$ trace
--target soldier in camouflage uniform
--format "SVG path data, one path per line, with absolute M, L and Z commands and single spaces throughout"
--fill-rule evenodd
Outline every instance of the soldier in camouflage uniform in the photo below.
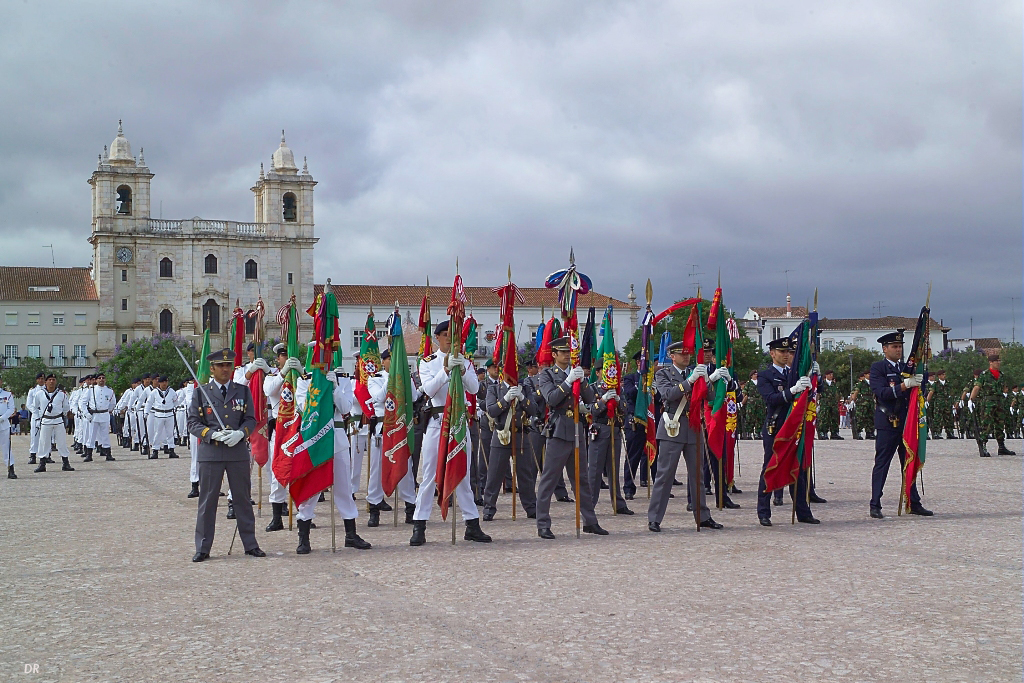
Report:
M 870 373 L 866 371 L 861 374 L 853 395 L 855 406 L 853 428 L 853 439 L 863 440 L 859 433 L 863 430 L 867 439 L 875 439 L 874 422 L 875 403 L 868 379 Z
M 838 387 L 835 381 L 833 371 L 827 370 L 824 376 L 824 380 L 819 383 L 818 388 L 817 415 L 817 426 L 820 439 L 843 440 L 839 432 L 839 394 Z
M 764 402 L 757 390 L 757 370 L 750 372 L 748 383 L 744 384 L 741 391 L 744 398 L 742 418 L 743 422 L 743 432 L 753 439 L 760 440 L 762 436 L 762 431 L 766 417 Z
M 953 389 L 946 381 L 946 370 L 939 370 L 936 374 L 936 378 L 930 382 L 929 389 L 926 400 L 928 404 L 928 421 L 933 439 L 942 439 L 942 430 L 945 430 L 946 438 L 955 438 L 952 433 L 953 427 Z
M 976 412 L 980 431 L 978 438 L 981 457 L 989 457 L 986 447 L 988 438 L 996 438 L 999 455 L 1016 455 L 1006 447 L 1004 441 L 1004 409 L 1000 374 L 1000 358 L 998 353 L 994 353 L 989 356 L 989 369 L 978 376 L 969 398 L 968 408 Z

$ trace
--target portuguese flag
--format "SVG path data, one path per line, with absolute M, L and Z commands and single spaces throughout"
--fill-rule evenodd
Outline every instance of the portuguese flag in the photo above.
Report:
M 620 387 L 621 365 L 615 345 L 613 333 L 613 308 L 610 304 L 605 311 L 601 327 L 600 362 L 600 380 L 608 390 L 618 391 Z M 618 401 L 614 399 L 607 403 L 607 413 L 610 419 L 615 419 Z
M 291 450 L 291 479 L 289 489 L 293 499 L 298 505 L 328 488 L 333 484 L 334 429 L 334 410 L 333 395 L 334 385 L 319 368 L 315 366 L 306 396 L 298 434 L 285 447 Z
M 811 388 L 800 393 L 793 402 L 783 424 L 775 436 L 772 455 L 764 471 L 765 492 L 773 491 L 796 483 L 801 470 L 811 466 L 816 415 L 816 394 L 818 377 L 814 374 L 811 378 Z M 797 340 L 793 378 L 810 374 L 814 344 L 817 312 L 798 326 L 793 335 Z
M 724 456 L 723 472 L 726 485 L 733 482 L 736 428 L 738 409 L 735 390 L 730 390 L 730 382 L 726 380 L 718 380 L 708 392 L 713 394 L 713 399 L 706 404 L 706 419 L 708 444 L 714 456 L 720 459 Z M 716 290 L 709 315 L 708 326 L 715 336 L 715 367 L 732 368 L 732 343 L 722 298 L 722 291 L 720 287 Z
M 382 441 L 382 487 L 386 497 L 392 495 L 396 487 L 408 471 L 414 427 L 413 391 L 399 310 L 396 308 L 389 327 L 391 359 L 391 370 L 388 377 L 387 393 L 384 403 L 385 412 L 383 420 Z
M 377 338 L 374 316 L 371 309 L 367 317 L 360 345 L 360 352 L 357 362 L 357 380 L 354 390 L 354 394 L 360 405 L 364 418 L 367 422 L 376 414 L 368 388 L 368 378 L 379 371 L 382 366 Z
M 928 427 L 927 414 L 924 404 L 925 392 L 921 390 L 928 383 L 927 360 L 930 355 L 929 340 L 930 310 L 927 305 L 921 309 L 910 354 L 908 358 L 906 376 L 917 373 L 919 364 L 923 367 L 924 380 L 921 387 L 912 388 L 909 398 L 909 407 L 902 437 L 906 452 L 904 467 L 904 499 L 907 511 L 911 504 L 910 493 L 918 474 L 924 467 Z
M 461 367 L 451 372 L 445 407 L 442 420 L 435 481 L 439 492 L 438 502 L 440 507 L 442 519 L 446 519 L 450 499 L 458 485 L 468 473 L 468 458 L 467 449 L 468 433 L 465 394 Z M 452 299 L 448 309 L 450 317 L 450 329 L 461 330 L 463 324 L 465 296 L 461 276 L 456 275 L 452 291 Z M 462 342 L 461 335 L 452 335 L 451 353 L 456 354 L 461 352 Z

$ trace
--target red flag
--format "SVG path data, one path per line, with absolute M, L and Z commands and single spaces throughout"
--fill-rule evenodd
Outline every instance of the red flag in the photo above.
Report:
M 268 410 L 267 400 L 263 390 L 264 372 L 260 370 L 256 370 L 250 379 L 249 386 L 253 400 L 254 412 L 257 422 L 253 432 L 249 437 L 251 453 L 258 465 L 262 467 L 267 463 L 269 454 L 269 442 L 267 430 L 268 424 Z
M 698 317 L 699 317 L 698 306 L 694 304 L 690 312 L 689 316 L 685 325 L 682 339 L 683 345 L 683 352 L 693 354 L 695 350 L 696 344 Z
M 450 499 L 458 485 L 468 473 L 468 455 L 466 451 L 466 444 L 468 433 L 465 396 L 461 369 L 451 372 L 445 408 L 442 420 L 435 481 L 440 493 L 438 498 L 442 519 L 446 519 Z M 463 288 L 461 276 L 456 275 L 452 291 L 452 298 L 448 310 L 450 321 L 449 329 L 460 330 L 462 326 L 466 298 Z M 462 336 L 457 334 L 450 337 L 452 341 L 451 354 L 462 354 Z
M 764 471 L 765 492 L 780 489 L 795 483 L 799 475 L 800 465 L 798 454 L 798 447 L 804 432 L 805 421 L 802 417 L 806 414 L 809 392 L 805 391 L 800 393 L 793 405 L 789 415 L 775 436 L 773 453 Z
M 234 367 L 241 367 L 244 363 L 243 353 L 245 330 L 245 315 L 236 299 L 236 306 L 232 313 L 231 332 L 231 337 L 232 347 L 234 354 Z
M 419 356 L 422 358 L 430 355 L 432 348 L 431 336 L 432 332 L 429 297 L 429 280 L 422 301 L 419 316 L 418 326 L 421 331 L 421 339 L 419 351 Z
M 537 352 L 537 361 L 540 366 L 550 366 L 553 362 L 551 347 L 551 343 L 556 336 L 555 326 L 557 322 L 553 316 L 545 326 L 543 332 L 542 343 Z

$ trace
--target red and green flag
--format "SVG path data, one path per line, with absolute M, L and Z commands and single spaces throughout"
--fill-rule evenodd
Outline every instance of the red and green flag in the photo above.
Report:
M 263 390 L 263 384 L 265 373 L 261 370 L 255 369 L 249 382 L 249 386 L 253 401 L 254 413 L 257 423 L 249 438 L 250 448 L 254 460 L 261 468 L 267 463 L 269 456 L 268 419 L 269 419 L 267 398 Z M 265 313 L 265 306 L 260 296 L 257 302 L 255 309 L 247 312 L 246 316 L 253 320 L 254 340 L 256 347 L 256 355 L 260 356 L 262 352 L 262 338 Z
M 457 486 L 467 474 L 468 470 L 467 438 L 468 434 L 466 404 L 462 373 L 462 367 L 451 371 L 447 397 L 442 420 L 435 481 L 439 492 L 438 501 L 441 511 L 442 519 L 446 519 L 450 500 Z M 465 296 L 461 276 L 457 275 L 453 284 L 451 302 L 448 308 L 450 319 L 449 330 L 461 330 L 465 313 Z M 462 345 L 461 334 L 451 335 L 452 344 L 450 354 L 460 354 Z
M 696 353 L 696 360 L 698 364 L 709 363 L 711 359 L 705 359 L 705 352 L 703 348 L 704 330 L 701 322 L 703 314 L 703 300 L 698 298 L 691 311 L 684 333 L 684 351 L 687 347 L 688 340 L 693 342 Z M 705 378 L 699 377 L 692 387 L 688 414 L 689 424 L 695 432 L 699 430 L 708 393 L 708 386 Z M 691 332 L 690 327 L 691 319 L 694 324 Z
M 911 504 L 910 494 L 918 474 L 924 467 L 928 427 L 927 413 L 924 400 L 925 394 L 924 388 L 928 383 L 927 362 L 931 352 L 929 346 L 930 309 L 927 304 L 921 309 L 917 323 L 912 347 L 906 364 L 907 368 L 906 377 L 916 374 L 920 365 L 924 379 L 921 387 L 913 387 L 909 397 L 909 407 L 902 437 L 906 452 L 904 464 L 904 503 L 908 511 Z
M 706 412 L 705 416 L 708 444 L 715 457 L 721 459 L 724 454 L 723 471 L 726 485 L 734 481 L 733 474 L 738 407 L 735 390 L 729 388 L 732 383 L 723 379 L 715 382 L 708 392 L 712 397 L 706 404 Z M 717 287 L 709 313 L 708 330 L 715 337 L 715 366 L 733 369 L 733 358 L 732 339 L 722 299 L 722 289 Z
M 773 491 L 796 483 L 801 470 L 809 468 L 812 462 L 816 415 L 816 393 L 818 377 L 814 374 L 811 378 L 811 388 L 798 394 L 791 404 L 787 416 L 775 436 L 773 451 L 764 472 L 765 492 Z M 796 348 L 793 378 L 810 375 L 815 343 L 817 316 L 815 311 L 798 326 L 791 336 L 796 339 Z
M 599 363 L 600 367 L 599 378 L 608 390 L 618 391 L 620 387 L 621 363 L 615 345 L 613 330 L 613 308 L 610 304 L 605 311 L 601 327 L 601 343 L 599 349 Z M 609 418 L 613 419 L 616 413 L 618 401 L 614 399 L 608 402 L 607 408 Z
M 245 314 L 239 304 L 239 300 L 236 300 L 236 306 L 232 313 L 232 320 L 230 326 L 230 341 L 229 345 L 234 354 L 234 367 L 241 367 L 244 363 L 244 356 Z
M 373 312 L 371 310 L 368 314 L 361 340 L 359 356 L 357 360 L 357 373 L 354 394 L 360 405 L 364 419 L 369 420 L 375 413 L 368 385 L 369 377 L 379 372 L 382 367 Z
M 505 382 L 511 386 L 517 386 L 519 377 L 518 355 L 515 337 L 514 312 L 515 305 L 525 303 L 525 298 L 520 289 L 510 281 L 505 285 L 491 290 L 498 295 L 500 302 L 500 314 L 499 335 L 496 340 L 496 348 L 497 352 L 495 361 L 499 368 L 501 376 Z
M 429 278 L 421 304 L 419 315 L 418 326 L 421 332 L 421 338 L 418 356 L 421 358 L 428 356 L 432 350 L 432 329 L 429 296 Z
M 306 395 L 297 437 L 290 443 L 291 463 L 289 489 L 292 498 L 298 505 L 330 487 L 333 483 L 334 421 L 333 384 L 319 367 L 314 367 Z
M 382 486 L 385 496 L 391 495 L 408 470 L 414 436 L 414 426 L 413 389 L 398 306 L 389 321 L 391 364 L 384 407 L 381 451 L 382 455 L 382 464 L 381 468 Z

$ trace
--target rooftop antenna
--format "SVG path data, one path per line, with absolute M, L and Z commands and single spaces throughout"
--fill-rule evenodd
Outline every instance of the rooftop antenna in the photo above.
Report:
M 698 291 L 700 290 L 700 285 L 699 276 L 705 274 L 702 272 L 698 272 L 698 264 L 691 264 L 691 270 L 688 276 L 691 280 L 691 284 L 695 286 Z
M 51 251 L 51 262 L 53 267 L 55 267 L 55 261 L 53 248 L 53 244 L 49 244 L 47 245 L 42 245 L 43 248 L 49 248 Z

